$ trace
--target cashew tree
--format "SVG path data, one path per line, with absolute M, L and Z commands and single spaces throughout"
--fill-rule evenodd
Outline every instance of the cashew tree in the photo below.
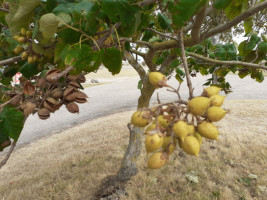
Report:
M 216 85 L 227 93 L 231 91 L 231 85 L 224 78 L 230 73 L 236 73 L 241 79 L 249 75 L 256 81 L 260 82 L 264 80 L 263 70 L 267 70 L 266 57 L 267 48 L 266 23 L 266 14 L 267 2 L 262 0 L 148 0 L 141 1 L 128 0 L 0 0 L 0 7 L 0 102 L 0 150 L 10 147 L 6 157 L 0 164 L 0 168 L 6 163 L 18 140 L 25 122 L 30 114 L 37 114 L 41 120 L 49 119 L 50 114 L 65 106 L 70 113 L 79 113 L 78 103 L 86 103 L 87 94 L 83 93 L 81 83 L 85 82 L 85 75 L 98 70 L 101 65 L 105 67 L 114 75 L 120 73 L 123 60 L 127 60 L 131 66 L 135 69 L 140 77 L 138 85 L 141 92 L 138 102 L 138 109 L 144 109 L 148 107 L 151 98 L 156 88 L 149 80 L 149 76 L 146 70 L 136 58 L 141 58 L 150 72 L 160 72 L 167 77 L 174 76 L 181 83 L 186 80 L 189 90 L 189 99 L 194 98 L 190 76 L 215 74 L 217 78 Z M 130 134 L 129 142 L 117 179 L 121 181 L 127 180 L 137 173 L 136 161 L 141 151 L 143 128 L 135 125 L 129 126 Z M 12 79 L 18 71 L 22 74 L 19 84 L 13 84 Z M 242 34 L 244 40 L 240 43 L 235 43 L 234 38 Z M 213 77 L 202 83 L 207 86 L 212 85 Z M 216 45 L 213 38 L 217 40 Z

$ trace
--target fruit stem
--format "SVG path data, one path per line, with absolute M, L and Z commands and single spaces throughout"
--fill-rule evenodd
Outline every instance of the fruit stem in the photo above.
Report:
M 181 51 L 181 57 L 185 71 L 187 81 L 187 85 L 189 89 L 189 99 L 192 99 L 193 97 L 193 92 L 192 83 L 190 77 L 188 66 L 187 60 L 186 58 L 184 45 L 183 38 L 183 33 L 182 29 L 181 29 L 178 34 L 178 36 L 180 43 L 179 43 Z

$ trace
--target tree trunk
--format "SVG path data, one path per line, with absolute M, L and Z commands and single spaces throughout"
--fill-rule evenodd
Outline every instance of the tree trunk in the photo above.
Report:
M 121 166 L 120 170 L 117 177 L 119 180 L 124 181 L 129 180 L 130 178 L 138 173 L 138 170 L 136 166 L 136 161 L 138 158 L 141 152 L 142 142 L 143 133 L 144 129 L 136 126 L 130 127 L 130 125 L 128 125 L 130 132 L 129 144 L 124 156 Z M 145 77 L 143 84 L 143 88 L 141 92 L 141 94 L 138 101 L 138 108 L 145 108 L 149 106 L 149 103 L 155 89 L 150 83 L 147 76 Z

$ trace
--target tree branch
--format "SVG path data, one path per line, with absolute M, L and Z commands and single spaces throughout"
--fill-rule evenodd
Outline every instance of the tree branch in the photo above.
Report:
M 13 63 L 21 60 L 21 57 L 19 56 L 15 56 L 17 57 L 13 57 L 5 60 L 0 61 L 0 66 L 4 66 L 10 64 L 12 64 Z
M 141 80 L 143 81 L 145 79 L 146 75 L 146 73 L 142 66 L 139 64 L 129 52 L 125 50 L 124 53 L 125 56 L 130 65 L 134 68 L 139 75 Z
M 146 55 L 145 53 L 137 51 L 138 50 L 130 49 L 130 52 L 138 55 L 144 58 Z
M 156 68 L 153 62 L 153 59 L 155 52 L 153 49 L 150 49 L 147 54 L 144 58 L 145 61 L 147 65 L 151 72 L 154 71 L 156 71 Z
M 197 42 L 200 40 L 200 30 L 201 26 L 203 23 L 205 19 L 206 15 L 206 4 L 197 14 L 195 18 L 194 24 L 193 25 L 191 34 L 192 38 L 192 41 Z
M 168 68 L 173 61 L 177 58 L 177 54 L 170 54 L 165 60 L 160 69 L 159 68 L 159 72 L 163 73 L 164 75 L 168 70 Z
M 0 7 L 0 11 L 2 11 L 8 13 L 9 13 L 9 10 L 5 8 Z
M 137 5 L 141 7 L 154 3 L 155 3 L 159 0 L 144 0 L 146 1 L 139 2 Z
M 6 164 L 8 160 L 14 149 L 16 145 L 16 141 L 13 141 L 9 150 L 9 151 L 6 156 L 0 163 L 0 169 Z
M 202 35 L 199 41 L 197 42 L 193 41 L 191 37 L 184 38 L 184 46 L 192 46 L 197 44 L 212 36 L 213 36 L 221 32 L 227 31 L 228 30 L 232 27 L 245 20 L 256 13 L 263 10 L 267 8 L 267 1 L 264 2 L 260 3 L 259 3 L 255 5 L 256 6 L 250 8 L 232 20 L 224 24 L 212 29 L 206 33 Z M 151 43 L 151 48 L 152 48 L 156 51 L 164 50 L 174 48 L 178 46 L 178 42 L 175 40 L 167 40 L 169 41 L 160 42 L 156 42 L 152 44 Z
M 170 38 L 177 41 L 178 43 L 179 41 L 179 40 L 173 36 L 169 35 L 166 34 L 155 30 L 151 28 L 146 28 L 146 30 L 149 30 L 159 35 L 164 37 L 165 38 Z
M 192 99 L 193 97 L 193 90 L 191 81 L 189 72 L 187 60 L 186 58 L 184 45 L 183 40 L 183 34 L 182 30 L 180 30 L 178 36 L 180 41 L 181 57 L 185 71 L 187 81 L 187 85 L 189 90 L 189 99 Z
M 245 11 L 238 16 L 224 24 L 223 24 L 212 29 L 203 35 L 201 37 L 201 41 L 202 41 L 210 37 L 211 36 L 215 35 L 218 33 L 224 32 L 234 26 L 243 21 L 247 19 L 251 16 L 258 12 L 263 10 L 267 8 L 267 1 L 263 1 L 265 2 L 259 3 Z
M 132 39 L 128 38 L 124 38 L 123 37 L 124 41 L 132 43 L 135 43 L 140 45 L 145 46 L 149 48 L 151 48 L 151 44 L 148 42 L 137 40 L 133 41 Z
M 15 100 L 20 97 L 21 97 L 21 94 L 18 94 L 16 95 L 12 98 L 4 103 L 0 105 L 0 112 L 2 108 L 11 102 Z
M 267 70 L 267 67 L 262 65 L 251 63 L 239 61 L 224 61 L 213 59 L 206 57 L 203 56 L 195 53 L 188 52 L 188 56 L 189 55 L 198 59 L 212 63 L 224 65 L 241 65 L 247 67 L 259 68 L 262 69 Z

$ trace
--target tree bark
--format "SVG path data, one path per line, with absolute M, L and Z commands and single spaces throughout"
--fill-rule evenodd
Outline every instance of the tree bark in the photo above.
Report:
M 143 133 L 144 129 L 136 126 L 132 126 L 132 128 L 129 123 L 128 125 L 128 129 L 129 127 L 130 133 L 129 144 L 124 156 L 117 178 L 122 181 L 126 181 L 130 179 L 130 178 L 138 173 L 138 168 L 137 170 L 136 162 L 141 152 L 142 144 Z M 147 76 L 143 78 L 143 87 L 138 102 L 138 107 L 139 109 L 148 107 L 151 97 L 153 94 L 155 89 L 150 83 Z

